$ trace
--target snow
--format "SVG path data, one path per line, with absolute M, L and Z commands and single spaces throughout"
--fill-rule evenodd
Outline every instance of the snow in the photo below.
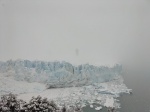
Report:
M 0 76 L 0 95 L 6 94 L 12 92 L 10 93 L 18 94 L 29 93 L 33 92 L 37 92 L 37 93 L 42 91 L 46 89 L 45 85 L 40 83 L 34 82 L 33 83 L 29 83 L 25 81 L 17 81 L 13 79 L 14 78 Z
M 73 87 L 71 88 L 60 88 L 52 89 L 48 89 L 39 93 L 34 92 L 36 93 L 32 93 L 22 94 L 17 97 L 25 100 L 28 101 L 29 101 L 29 100 L 32 96 L 36 96 L 41 95 L 43 97 L 48 97 L 46 98 L 55 100 L 61 98 L 63 98 L 65 101 L 66 97 L 69 97 L 70 96 L 72 92 L 74 92 L 78 93 L 79 92 L 81 88 Z

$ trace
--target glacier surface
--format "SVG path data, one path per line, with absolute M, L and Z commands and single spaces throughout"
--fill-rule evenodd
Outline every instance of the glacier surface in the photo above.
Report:
M 0 73 L 8 76 L 13 76 L 14 79 L 18 81 L 37 82 L 47 84 L 48 89 L 49 88 L 58 87 L 67 87 L 78 86 L 89 85 L 93 83 L 107 82 L 108 81 L 113 80 L 117 76 L 121 74 L 122 69 L 121 65 L 116 64 L 114 67 L 110 67 L 102 66 L 99 67 L 87 64 L 85 64 L 77 66 L 73 66 L 72 64 L 65 62 L 57 62 L 59 61 L 52 62 L 36 61 L 22 60 L 18 60 L 14 61 L 10 60 L 6 62 L 0 62 Z

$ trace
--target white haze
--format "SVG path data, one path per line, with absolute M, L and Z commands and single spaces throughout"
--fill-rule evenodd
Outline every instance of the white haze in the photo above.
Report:
M 150 65 L 150 8 L 150 0 L 82 0 L 25 0 L 0 0 L 0 60 L 4 61 L 9 59 L 13 59 L 46 60 L 44 61 L 62 60 L 70 62 L 74 64 L 80 64 L 87 63 L 97 65 L 112 65 L 116 63 L 120 63 L 124 65 L 130 65 L 140 67 L 140 65 L 145 67 Z

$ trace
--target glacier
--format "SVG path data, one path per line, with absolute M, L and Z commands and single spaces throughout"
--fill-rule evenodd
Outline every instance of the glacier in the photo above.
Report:
M 23 60 L 18 60 L 14 61 L 10 60 L 6 62 L 0 62 L 0 73 L 4 74 L 6 73 L 13 76 L 15 80 L 19 81 L 36 82 L 47 84 L 47 86 L 52 87 L 67 87 L 89 85 L 93 83 L 107 82 L 108 81 L 112 80 L 117 77 L 116 76 L 120 75 L 122 70 L 122 66 L 117 64 L 113 67 L 100 66 L 100 67 L 95 66 L 87 64 L 80 65 L 78 66 L 74 66 L 71 64 L 67 62 L 61 62 L 57 61 L 53 62 L 35 61 Z
M 67 62 L 63 61 L 61 62 L 57 61 L 51 62 L 41 61 L 19 60 L 9 60 L 5 62 L 0 61 L 0 96 L 5 94 L 12 93 L 17 94 L 20 99 L 29 100 L 32 96 L 36 96 L 40 95 L 52 99 L 60 106 L 65 104 L 69 106 L 75 104 L 79 104 L 83 107 L 86 105 L 93 105 L 92 108 L 98 109 L 102 106 L 120 108 L 120 104 L 118 103 L 117 98 L 122 93 L 129 93 L 133 90 L 127 88 L 123 82 L 122 73 L 122 65 L 117 64 L 112 67 L 102 66 L 97 66 L 86 64 L 75 66 Z M 95 107 L 95 103 L 100 105 L 99 107 Z

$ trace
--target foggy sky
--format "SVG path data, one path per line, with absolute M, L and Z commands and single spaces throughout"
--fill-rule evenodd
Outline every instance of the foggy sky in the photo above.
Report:
M 116 63 L 127 63 L 142 64 L 149 63 L 150 57 L 150 0 L 83 0 L 0 0 L 0 60 L 5 61 L 5 60 L 14 59 L 12 60 L 21 59 L 38 60 L 53 61 L 57 60 L 62 61 L 62 60 L 76 64 L 80 64 L 87 63 L 97 65 L 112 65 Z

